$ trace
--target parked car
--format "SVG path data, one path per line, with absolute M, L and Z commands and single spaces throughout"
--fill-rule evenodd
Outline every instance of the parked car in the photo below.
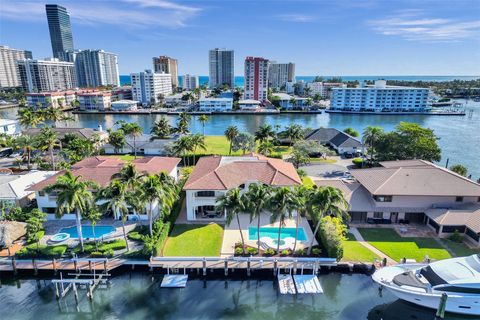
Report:
M 344 152 L 344 157 L 350 159 L 348 158 L 353 158 L 354 156 L 354 154 L 350 152 Z
M 11 148 L 2 148 L 4 149 L 0 149 L 0 158 L 4 158 L 9 156 L 13 153 L 13 149 Z

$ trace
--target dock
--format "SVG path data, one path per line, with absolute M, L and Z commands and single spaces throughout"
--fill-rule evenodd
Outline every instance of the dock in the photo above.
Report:
M 186 287 L 187 282 L 188 278 L 188 275 L 179 275 L 169 274 L 164 276 L 161 283 L 161 287 L 164 288 L 182 288 Z
M 323 293 L 323 289 L 317 276 L 315 275 L 294 275 L 293 278 L 297 292 L 297 293 L 301 294 L 312 293 Z
M 278 277 L 278 282 L 279 290 L 281 294 L 296 294 L 297 292 L 294 281 L 291 275 L 287 274 L 280 274 Z

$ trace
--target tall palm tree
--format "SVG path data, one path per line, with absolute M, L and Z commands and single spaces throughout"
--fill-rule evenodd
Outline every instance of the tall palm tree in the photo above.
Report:
M 296 216 L 296 225 L 295 240 L 293 250 L 294 253 L 296 250 L 298 239 L 298 232 L 299 228 L 300 220 L 302 216 L 307 216 L 310 209 L 310 201 L 309 201 L 312 191 L 312 189 L 303 185 L 295 187 L 293 195 L 295 204 Z
M 124 184 L 125 184 L 126 188 L 130 190 L 133 190 L 140 185 L 141 181 L 141 180 L 144 176 L 145 175 L 139 173 L 136 169 L 134 164 L 132 163 L 126 163 L 122 168 L 119 173 L 118 180 Z
M 190 137 L 191 150 L 193 153 L 193 164 L 194 166 L 196 162 L 195 161 L 196 151 L 197 149 L 206 150 L 205 137 L 204 135 L 196 134 L 195 134 Z
M 238 128 L 235 126 L 230 126 L 225 130 L 224 134 L 229 142 L 230 143 L 229 150 L 229 155 L 231 155 L 232 148 L 232 144 L 235 137 L 238 136 L 239 132 Z
M 269 199 L 269 203 L 268 205 L 272 214 L 271 217 L 271 224 L 278 220 L 279 225 L 278 228 L 277 253 L 279 253 L 281 237 L 281 229 L 285 224 L 285 220 L 293 218 L 293 212 L 296 208 L 297 204 L 295 199 L 294 194 L 290 188 L 286 187 L 280 187 L 276 188 Z
M 32 127 L 33 128 L 37 127 L 40 123 L 42 123 L 44 119 L 42 114 L 34 108 L 32 107 L 26 107 L 18 110 L 18 114 L 17 118 L 22 126 L 26 128 Z
M 274 148 L 274 146 L 272 142 L 268 140 L 261 142 L 258 147 L 258 152 L 263 155 L 267 156 L 271 154 L 273 152 Z
M 127 199 L 127 185 L 119 180 L 115 179 L 110 182 L 110 184 L 98 192 L 96 200 L 99 202 L 103 202 L 101 206 L 104 210 L 110 209 L 115 217 L 118 213 L 121 218 L 124 238 L 126 242 L 127 247 L 127 251 L 129 251 L 128 241 L 125 226 L 126 219 L 128 214 Z
M 189 132 L 189 128 L 188 128 L 190 120 L 191 120 L 191 115 L 185 112 L 181 112 L 177 120 L 177 124 L 176 131 L 181 134 L 188 134 Z
M 134 157 L 136 160 L 137 154 L 136 141 L 136 137 L 139 137 L 143 135 L 143 129 L 138 123 L 134 122 L 130 123 L 125 123 L 121 125 L 121 130 L 127 135 L 133 138 L 133 145 Z
M 64 121 L 72 118 L 66 117 L 63 110 L 59 108 L 57 108 L 51 105 L 50 105 L 46 108 L 41 110 L 44 119 L 47 120 L 52 121 L 52 126 L 55 127 L 57 122 Z
M 44 151 L 48 151 L 50 153 L 52 169 L 55 170 L 56 168 L 55 163 L 54 148 L 56 147 L 60 147 L 61 149 L 61 142 L 58 137 L 57 133 L 54 131 L 49 127 L 45 127 L 43 128 L 42 128 L 38 137 L 39 145 L 40 149 Z
M 192 137 L 190 136 L 182 136 L 176 140 L 173 144 L 173 152 L 177 155 L 183 158 L 183 161 L 184 165 L 188 166 L 190 164 L 189 163 L 187 155 L 193 148 L 192 147 Z
M 245 211 L 250 214 L 250 222 L 257 218 L 257 245 L 258 253 L 260 254 L 260 221 L 262 211 L 267 208 L 268 203 L 271 192 L 270 188 L 264 184 L 258 183 L 253 183 L 249 185 L 248 190 L 244 193 L 245 201 Z
M 303 129 L 300 125 L 296 124 L 292 124 L 286 127 L 286 134 L 287 136 L 290 140 L 290 146 L 291 146 L 297 141 L 303 139 L 304 135 Z
M 108 139 L 108 143 L 113 146 L 114 150 L 114 152 L 118 154 L 124 147 L 126 143 L 125 134 L 122 130 L 112 131 L 110 128 L 108 132 L 109 134 Z
M 342 218 L 349 217 L 347 212 L 349 205 L 342 192 L 342 191 L 337 188 L 329 186 L 323 186 L 316 189 L 310 196 L 310 205 L 313 210 L 309 210 L 310 217 L 316 224 L 316 226 L 313 235 L 307 254 L 311 253 L 314 240 L 317 234 L 323 217 L 327 215 L 331 215 Z
M 370 157 L 370 161 L 373 162 L 375 151 L 376 144 L 383 133 L 384 132 L 382 127 L 376 126 L 367 126 L 364 131 L 362 140 L 364 144 L 368 146 L 369 148 Z
M 199 116 L 198 120 L 201 122 L 203 130 L 203 134 L 205 137 L 205 126 L 206 122 L 210 119 L 209 118 L 207 115 L 203 114 Z
M 255 133 L 255 140 L 258 141 L 263 142 L 267 140 L 272 139 L 275 137 L 275 132 L 270 124 L 264 124 L 263 125 L 259 127 L 259 128 Z
M 152 141 L 156 139 L 165 139 L 169 137 L 172 133 L 173 132 L 173 128 L 170 124 L 168 119 L 164 116 L 161 116 L 159 120 L 155 122 L 150 132 L 152 135 L 150 139 Z
M 292 106 L 292 109 L 295 109 L 297 103 L 297 99 L 295 97 L 291 97 L 289 101 L 289 102 Z
M 143 190 L 143 196 L 144 200 L 149 206 L 148 211 L 149 227 L 150 235 L 153 236 L 153 208 L 155 204 L 157 204 L 159 216 L 168 209 L 171 208 L 177 197 L 176 187 L 172 178 L 163 172 L 163 173 L 146 176 L 140 188 Z
M 98 250 L 98 244 L 95 233 L 95 227 L 97 223 L 102 217 L 102 213 L 98 210 L 97 206 L 93 205 L 93 206 L 89 208 L 83 213 L 82 217 L 90 222 L 92 226 L 92 232 L 95 244 L 96 250 L 97 252 Z
M 240 213 L 245 210 L 244 198 L 242 196 L 241 191 L 238 187 L 230 190 L 225 194 L 221 196 L 217 199 L 216 205 L 216 209 L 226 213 L 226 225 L 229 226 L 234 218 L 236 218 L 239 230 L 241 237 L 243 254 L 245 255 L 245 243 L 240 221 L 239 216 Z
M 37 144 L 37 140 L 31 136 L 29 135 L 22 135 L 16 139 L 16 143 L 19 148 L 22 149 L 27 158 L 27 167 L 30 171 L 31 167 L 31 154 L 32 152 L 35 148 Z
M 81 176 L 74 176 L 70 171 L 66 171 L 64 175 L 58 177 L 55 183 L 49 186 L 44 189 L 45 193 L 50 194 L 55 192 L 57 196 L 56 204 L 57 204 L 56 214 L 60 217 L 65 214 L 72 213 L 76 215 L 77 232 L 79 237 L 82 253 L 84 251 L 84 247 L 82 230 L 81 219 L 82 215 L 93 205 L 93 196 L 91 190 L 97 189 L 97 185 L 91 181 L 83 181 Z

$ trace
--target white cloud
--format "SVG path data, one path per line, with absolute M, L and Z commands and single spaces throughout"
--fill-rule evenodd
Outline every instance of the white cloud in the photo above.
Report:
M 377 32 L 384 35 L 394 36 L 398 36 L 410 41 L 439 42 L 457 42 L 463 40 L 480 36 L 480 20 L 466 21 L 461 21 L 449 19 L 422 17 L 422 12 L 417 10 L 404 10 L 396 15 L 381 19 L 368 21 L 368 24 Z
M 315 19 L 315 17 L 310 15 L 300 14 L 283 14 L 275 16 L 280 20 L 290 22 L 297 22 L 304 23 L 313 22 Z
M 181 5 L 169 1 L 153 0 L 122 0 L 123 4 L 118 1 L 84 1 L 80 2 L 74 1 L 69 2 L 61 1 L 60 4 L 65 6 L 69 12 L 72 20 L 80 23 L 92 25 L 103 24 L 109 24 L 116 25 L 120 27 L 152 27 L 159 26 L 171 28 L 178 28 L 187 26 L 188 21 L 200 12 L 200 8 Z M 23 1 L 14 2 L 2 0 L 0 15 L 0 19 L 6 19 L 26 21 L 39 20 L 46 20 L 45 11 L 45 5 L 39 2 Z

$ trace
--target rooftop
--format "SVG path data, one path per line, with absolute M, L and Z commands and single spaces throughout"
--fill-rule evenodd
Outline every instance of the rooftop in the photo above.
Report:
M 57 173 L 56 171 L 31 171 L 25 174 L 0 175 L 0 199 L 21 199 L 26 196 L 32 193 L 26 190 L 35 184 L 47 179 Z
M 99 135 L 104 136 L 108 135 L 108 133 L 104 131 L 100 131 L 89 128 L 62 128 L 56 127 L 51 129 L 57 133 L 60 139 L 64 138 L 66 134 L 74 134 L 81 138 L 88 139 L 89 139 L 93 138 L 95 134 Z M 27 135 L 35 136 L 41 133 L 41 128 L 29 128 L 24 131 L 24 134 Z

